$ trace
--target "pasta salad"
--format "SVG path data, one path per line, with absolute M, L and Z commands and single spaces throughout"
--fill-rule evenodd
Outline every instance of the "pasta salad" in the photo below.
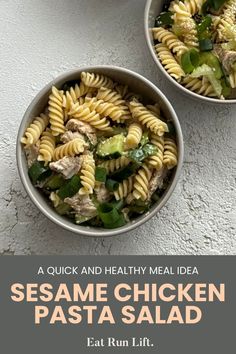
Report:
M 121 227 L 136 217 L 148 211 L 153 204 L 158 201 L 168 186 L 172 173 L 178 161 L 178 155 L 175 130 L 173 124 L 165 119 L 158 104 L 143 105 L 142 97 L 129 91 L 128 87 L 114 82 L 104 75 L 86 72 L 82 72 L 80 80 L 68 81 L 60 88 L 52 87 L 47 106 L 40 116 L 34 118 L 21 139 L 27 159 L 29 176 L 35 187 L 41 190 L 54 208 L 57 213 L 71 219 L 74 223 L 98 227 L 113 228 Z
M 170 76 L 188 89 L 200 95 L 223 99 L 236 98 L 236 0 L 174 0 L 164 7 L 163 12 L 157 16 L 153 30 L 152 30 L 155 43 L 155 48 L 156 54 L 163 66 Z

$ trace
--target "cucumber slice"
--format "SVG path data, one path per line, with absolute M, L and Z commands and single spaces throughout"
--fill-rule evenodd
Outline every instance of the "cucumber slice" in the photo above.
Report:
M 75 214 L 75 222 L 76 224 L 80 224 L 90 220 L 95 217 L 94 216 L 94 215 L 92 216 L 85 216 L 77 214 Z
M 63 202 L 64 203 L 59 204 L 55 209 L 59 215 L 66 215 L 70 212 L 71 208 L 69 205 Z
M 124 150 L 124 135 L 122 134 L 118 134 L 103 141 L 98 144 L 97 151 L 97 155 L 102 159 L 114 159 L 119 158 L 122 154 Z
M 214 72 L 216 79 L 221 79 L 223 75 L 223 71 L 222 71 L 220 62 L 219 60 L 213 53 L 209 52 L 204 52 L 200 54 L 200 65 L 205 64 L 212 68 Z

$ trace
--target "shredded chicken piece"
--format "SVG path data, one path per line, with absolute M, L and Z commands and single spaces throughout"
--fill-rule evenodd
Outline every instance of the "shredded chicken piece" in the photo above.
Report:
M 89 217 L 93 217 L 97 215 L 97 210 L 92 201 L 88 195 L 81 195 L 78 193 L 73 196 L 74 197 L 69 198 L 65 198 L 64 202 L 70 205 L 76 212 L 77 213 L 83 216 Z
M 83 140 L 84 142 L 84 136 L 78 132 L 73 132 L 70 130 L 66 131 L 61 137 L 61 141 L 64 143 L 66 143 L 76 138 L 79 138 Z
M 96 185 L 94 191 L 95 191 L 98 202 L 101 203 L 107 202 L 109 201 L 111 197 L 111 193 L 106 188 L 104 183 L 100 183 Z
M 88 123 L 80 121 L 77 119 L 71 119 L 67 122 L 66 127 L 67 129 L 72 131 L 73 132 L 78 132 L 87 136 L 87 137 L 91 143 L 91 144 L 96 145 L 97 143 L 97 139 L 96 132 L 95 128 L 89 125 Z
M 223 66 L 227 73 L 230 73 L 233 67 L 233 66 L 236 62 L 236 53 L 235 51 L 227 50 L 223 49 L 221 45 L 220 44 L 214 46 L 214 50 L 216 54 L 219 58 L 222 63 Z
M 54 172 L 60 173 L 67 179 L 71 178 L 72 176 L 78 173 L 81 168 L 82 160 L 81 156 L 71 157 L 66 156 L 61 159 L 55 162 L 51 162 L 49 166 L 51 170 L 56 171 Z
M 28 167 L 31 167 L 32 165 L 37 159 L 39 152 L 39 148 L 40 142 L 39 140 L 36 144 L 25 147 L 25 151 Z
M 163 182 L 167 174 L 168 170 L 168 169 L 164 167 L 160 170 L 158 170 L 154 172 L 149 183 L 148 199 L 149 201 L 152 195 L 156 190 L 158 188 L 162 188 L 163 184 Z

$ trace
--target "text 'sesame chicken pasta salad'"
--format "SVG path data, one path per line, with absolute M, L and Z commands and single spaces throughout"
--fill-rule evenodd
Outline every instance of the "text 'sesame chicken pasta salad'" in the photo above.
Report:
M 108 77 L 98 74 L 83 72 L 80 80 L 67 82 L 62 88 L 53 87 L 45 111 L 38 117 L 34 118 L 21 140 L 24 145 L 28 166 L 28 172 L 32 183 L 46 195 L 57 212 L 68 217 L 78 224 L 109 228 L 116 228 L 121 226 L 141 214 L 147 212 L 152 205 L 157 202 L 168 185 L 173 169 L 177 164 L 177 151 L 175 130 L 173 125 L 164 118 L 158 104 L 144 105 L 141 97 L 129 91 L 128 87 L 115 83 Z
M 232 98 L 236 98 L 236 0 L 173 0 L 156 19 L 155 27 L 153 29 L 154 40 L 156 41 L 155 48 L 157 56 L 168 73 L 176 80 L 190 90 L 201 95 L 223 99 Z

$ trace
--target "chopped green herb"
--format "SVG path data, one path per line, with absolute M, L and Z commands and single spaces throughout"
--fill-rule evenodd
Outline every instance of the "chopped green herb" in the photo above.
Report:
M 119 187 L 119 183 L 116 181 L 112 179 L 107 179 L 105 185 L 108 190 L 108 191 L 112 192 L 117 190 Z
M 116 171 L 110 175 L 111 179 L 112 179 L 118 182 L 121 182 L 129 177 L 133 174 L 134 174 L 137 169 L 139 166 L 139 164 L 135 163 L 130 163 L 130 164 L 121 169 Z
M 195 49 L 190 49 L 190 50 L 182 55 L 181 60 L 181 65 L 183 69 L 186 74 L 189 74 L 194 71 L 193 70 L 199 66 L 200 59 L 198 51 Z
M 51 176 L 47 182 L 46 181 L 45 188 L 52 190 L 54 190 L 58 189 L 66 182 L 62 175 L 58 174 L 54 174 L 56 175 Z
M 172 19 L 173 13 L 171 12 L 163 12 L 159 15 L 158 15 L 155 21 L 155 27 L 162 27 L 171 26 L 174 22 L 173 17 Z
M 35 161 L 29 169 L 28 172 L 30 178 L 34 184 L 39 181 L 43 181 L 44 180 L 52 174 L 52 172 L 47 165 L 45 167 L 43 162 Z
M 71 179 L 66 182 L 59 190 L 58 192 L 58 196 L 63 200 L 68 197 L 71 197 L 76 194 L 79 190 L 81 186 L 80 178 L 78 175 L 74 175 Z
M 213 41 L 212 43 L 211 39 L 205 38 L 207 39 L 203 39 L 199 40 L 199 45 L 200 51 L 204 52 L 205 51 L 211 51 L 213 48 Z
M 99 167 L 96 167 L 95 172 L 95 180 L 101 182 L 105 182 L 106 180 L 107 172 L 105 168 L 101 167 L 97 166 Z

